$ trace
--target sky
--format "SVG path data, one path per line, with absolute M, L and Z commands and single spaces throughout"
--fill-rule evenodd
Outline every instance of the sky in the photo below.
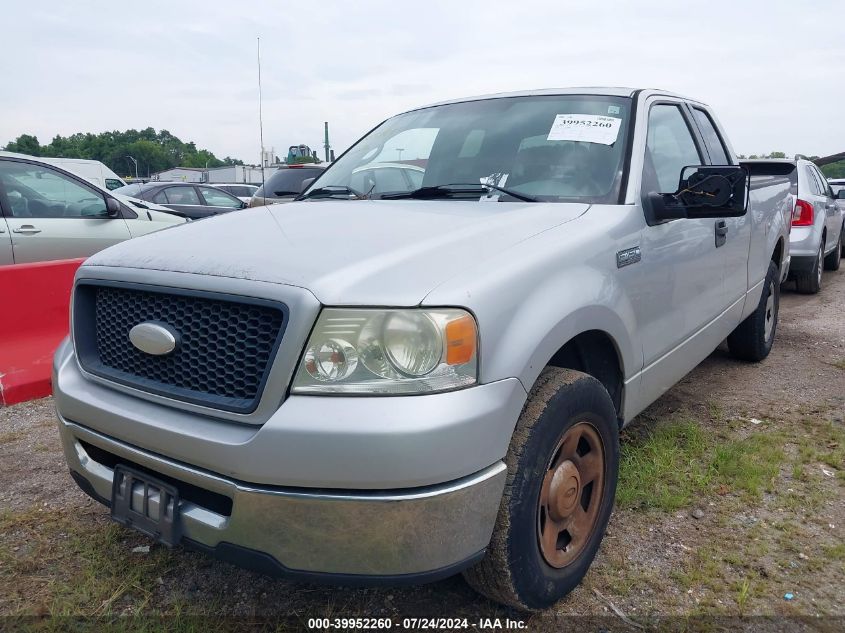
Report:
M 94 2 L 87 0 L 4 0 L 0 100 L 0 146 L 27 132 L 47 144 L 54 135 L 150 127 L 166 130 L 215 154 L 257 163 L 260 155 L 256 37 L 261 40 L 264 144 L 284 156 L 289 145 L 305 143 L 322 153 L 323 121 L 329 121 L 332 145 L 338 154 L 383 119 L 414 107 L 451 98 L 515 90 L 577 86 L 661 87 L 712 105 L 739 154 L 779 151 L 819 156 L 845 151 L 845 46 L 841 25 L 841 1 L 717 0 L 696 3 L 661 0 L 616 1 L 380 0 L 289 0 Z

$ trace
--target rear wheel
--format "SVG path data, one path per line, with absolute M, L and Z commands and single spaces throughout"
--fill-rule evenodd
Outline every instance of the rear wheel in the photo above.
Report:
M 841 261 L 842 255 L 841 246 L 833 249 L 824 259 L 824 270 L 835 271 L 839 270 Z
M 464 572 L 467 582 L 479 592 L 496 601 L 522 610 L 535 610 L 549 607 L 579 584 L 597 553 L 611 513 L 616 486 L 619 459 L 618 430 L 615 407 L 605 387 L 591 376 L 572 370 L 548 367 L 537 381 L 518 421 L 507 456 L 508 476 L 496 524 L 486 557 L 474 567 Z
M 815 294 L 820 291 L 822 282 L 822 276 L 824 265 L 824 241 L 823 239 L 812 267 L 809 271 L 796 273 L 795 277 L 797 290 L 803 294 Z
M 840 234 L 840 248 L 841 256 L 845 258 L 845 221 L 844 219 L 842 228 Z
M 735 357 L 744 360 L 756 362 L 765 359 L 772 347 L 775 337 L 779 310 L 780 278 L 779 269 L 774 262 L 770 261 L 761 297 L 757 309 L 742 322 L 728 337 L 728 345 L 730 353 Z

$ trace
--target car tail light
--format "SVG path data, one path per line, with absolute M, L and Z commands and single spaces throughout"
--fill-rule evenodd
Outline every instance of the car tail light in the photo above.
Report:
M 792 226 L 809 226 L 813 224 L 814 218 L 814 208 L 812 204 L 804 200 L 798 199 L 795 204 L 792 216 Z

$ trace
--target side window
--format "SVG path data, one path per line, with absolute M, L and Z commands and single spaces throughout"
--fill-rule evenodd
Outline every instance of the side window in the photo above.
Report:
M 209 187 L 200 187 L 202 195 L 208 205 L 217 207 L 232 208 L 234 209 L 242 207 L 241 201 L 225 192 L 215 188 Z
M 165 190 L 161 190 L 152 197 L 152 202 L 159 204 L 167 204 L 168 202 L 167 196 Z
M 178 187 L 169 187 L 163 190 L 164 193 L 169 204 L 194 205 L 200 205 L 202 204 L 194 188 L 190 186 Z
M 122 182 L 119 180 L 111 178 L 105 178 L 105 185 L 108 190 L 112 191 L 120 187 L 124 186 Z
M 98 192 L 50 168 L 38 165 L 5 161 L 0 163 L 0 174 L 10 206 L 11 216 L 21 218 L 108 218 L 108 213 L 104 197 Z
M 423 179 L 424 173 L 425 172 L 413 170 L 406 170 L 406 175 L 410 181 L 413 188 L 416 189 L 421 187 Z
M 666 193 L 676 191 L 682 169 L 687 166 L 700 165 L 702 160 L 689 128 L 678 105 L 659 104 L 652 107 L 649 113 L 646 152 L 643 179 L 644 192 L 657 191 Z
M 820 184 L 813 170 L 809 165 L 805 165 L 805 176 L 808 183 L 810 189 L 813 194 L 818 195 L 824 195 Z
M 713 165 L 726 165 L 730 164 L 724 145 L 720 137 L 710 116 L 704 111 L 697 108 L 693 108 L 694 117 L 703 137 Z
M 824 196 L 825 195 L 831 197 L 836 197 L 832 190 L 827 180 L 817 167 L 813 166 L 812 168 L 816 175 Z

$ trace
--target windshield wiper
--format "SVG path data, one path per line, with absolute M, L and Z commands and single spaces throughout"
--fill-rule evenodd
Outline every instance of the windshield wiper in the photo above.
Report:
M 304 200 L 310 198 L 322 198 L 331 197 L 339 195 L 354 196 L 352 199 L 367 199 L 368 195 L 344 185 L 327 185 L 310 191 L 305 194 L 300 196 L 297 200 Z
M 386 193 L 381 195 L 380 199 L 404 199 L 408 198 L 419 199 L 432 199 L 457 195 L 476 194 L 492 190 L 498 191 L 525 202 L 539 202 L 536 198 L 499 186 L 485 183 L 450 183 L 439 185 L 423 187 L 407 192 Z

